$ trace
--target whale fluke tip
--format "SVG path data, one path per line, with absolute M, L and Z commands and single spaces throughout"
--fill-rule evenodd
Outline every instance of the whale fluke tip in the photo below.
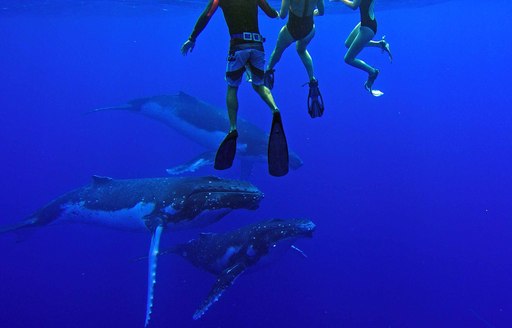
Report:
M 26 220 L 28 221 L 24 221 L 7 225 L 1 226 L 0 227 L 0 234 L 11 232 L 15 232 L 20 229 L 30 226 L 34 223 L 32 220 Z

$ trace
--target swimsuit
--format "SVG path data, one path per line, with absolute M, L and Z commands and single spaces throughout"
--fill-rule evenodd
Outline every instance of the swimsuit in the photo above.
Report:
M 309 16 L 305 16 L 301 17 L 295 14 L 290 10 L 289 17 L 288 21 L 286 25 L 288 30 L 290 34 L 294 39 L 295 41 L 300 40 L 306 37 L 313 30 L 314 24 L 313 15 Z M 305 13 L 308 7 L 309 0 L 305 0 L 303 15 Z
M 364 26 L 370 28 L 374 33 L 375 35 L 377 32 L 377 22 L 375 18 L 373 19 L 372 20 L 369 14 L 370 5 L 372 4 L 373 0 L 362 0 L 359 7 L 360 9 L 361 22 L 361 26 Z
M 300 17 L 296 15 L 290 11 L 289 17 L 288 21 L 286 25 L 290 34 L 294 39 L 295 41 L 300 40 L 306 37 L 313 29 L 314 23 L 313 16 L 306 16 Z

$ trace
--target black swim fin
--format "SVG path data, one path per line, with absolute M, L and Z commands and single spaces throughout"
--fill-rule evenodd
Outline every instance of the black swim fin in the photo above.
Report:
M 276 111 L 273 115 L 272 125 L 269 138 L 268 149 L 268 161 L 269 173 L 273 176 L 279 177 L 287 174 L 289 170 L 289 158 L 288 147 L 280 113 Z
M 318 80 L 314 79 L 309 82 L 308 106 L 308 112 L 311 118 L 321 117 L 324 111 L 324 107 L 323 98 L 319 90 L 318 85 Z
M 237 129 L 232 131 L 228 133 L 228 134 L 222 142 L 216 154 L 215 159 L 214 168 L 218 170 L 224 170 L 229 168 L 232 166 L 236 151 L 236 143 L 238 135 Z

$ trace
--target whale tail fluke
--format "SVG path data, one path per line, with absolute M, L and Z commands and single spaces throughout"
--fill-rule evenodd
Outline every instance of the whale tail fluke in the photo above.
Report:
M 0 234 L 11 232 L 16 232 L 21 229 L 31 227 L 33 224 L 33 220 L 26 220 L 24 221 L 18 222 L 13 224 L 0 226 Z

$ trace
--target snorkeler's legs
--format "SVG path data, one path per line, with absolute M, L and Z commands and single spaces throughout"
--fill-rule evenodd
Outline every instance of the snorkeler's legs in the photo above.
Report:
M 307 47 L 315 35 L 315 27 L 313 27 L 312 31 L 303 39 L 296 42 L 296 49 L 299 56 L 301 60 L 304 65 L 308 75 L 310 81 L 315 80 L 314 72 L 314 68 L 312 59 L 308 51 L 307 52 Z
M 360 69 L 370 74 L 374 74 L 376 70 L 372 67 L 356 57 L 374 36 L 374 32 L 370 28 L 366 27 L 361 27 L 358 33 L 353 41 L 344 57 L 344 61 L 348 64 L 355 67 Z
M 383 36 L 381 40 L 377 41 L 370 40 L 367 46 L 370 47 L 375 47 L 381 49 L 383 53 L 386 52 L 389 58 L 391 62 L 393 58 L 393 57 L 391 52 L 389 43 L 385 40 L 385 36 Z
M 290 44 L 294 41 L 293 38 L 289 32 L 285 24 L 279 33 L 276 45 L 270 57 L 269 62 L 266 69 L 267 71 L 273 69 L 275 65 L 279 62 L 283 53 Z
M 346 48 L 350 48 L 350 47 L 355 39 L 359 32 L 361 23 L 358 23 L 351 32 L 345 41 L 345 43 L 344 43 Z
M 279 112 L 279 110 L 274 100 L 273 96 L 271 92 L 266 86 L 262 85 L 254 85 L 253 83 L 253 88 L 259 95 L 272 111 L 273 113 L 278 112 Z
M 385 37 L 384 36 L 381 40 L 377 41 L 372 40 L 370 39 L 368 43 L 364 46 L 371 47 L 376 47 L 382 50 L 387 53 L 391 60 L 392 57 L 390 49 L 389 44 L 385 39 Z M 358 23 L 348 36 L 344 44 L 346 48 L 349 48 L 354 41 L 360 29 L 362 23 Z
M 230 128 L 229 132 L 236 130 L 237 126 L 238 99 L 237 96 L 238 87 L 230 86 L 228 86 L 227 91 L 226 102 L 228 111 L 228 115 L 230 123 Z

